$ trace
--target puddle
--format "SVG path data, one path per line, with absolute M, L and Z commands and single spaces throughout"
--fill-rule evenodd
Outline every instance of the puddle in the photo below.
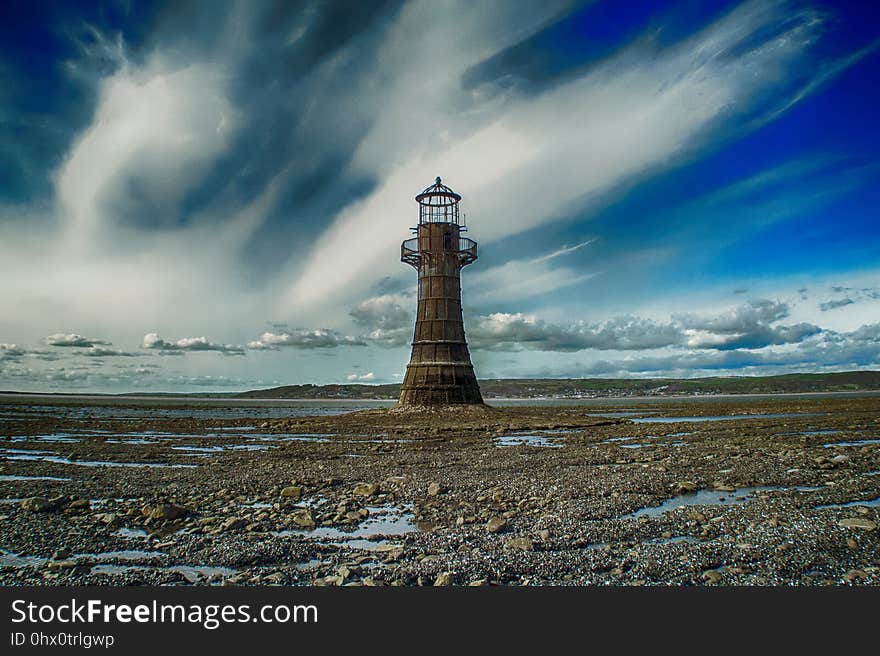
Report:
M 245 426 L 231 426 L 221 427 L 216 430 L 224 431 L 252 431 L 258 428 L 254 425 L 249 425 Z
M 792 489 L 802 492 L 811 492 L 822 488 L 805 487 L 797 488 L 771 487 L 759 487 L 739 488 L 732 492 L 703 489 L 696 492 L 679 495 L 667 500 L 658 506 L 645 507 L 628 514 L 621 516 L 621 519 L 637 518 L 643 516 L 655 517 L 684 506 L 713 505 L 738 505 L 754 499 L 757 493 L 787 490 Z
M 117 535 L 121 537 L 135 539 L 144 539 L 148 538 L 148 534 L 146 530 L 138 528 L 131 528 L 123 527 L 114 532 L 114 535 Z
M 56 455 L 50 452 L 8 449 L 4 449 L 1 454 L 6 460 L 36 461 L 49 462 L 59 464 L 95 467 L 116 467 L 139 468 L 193 468 L 199 466 L 188 464 L 155 463 L 120 462 L 104 461 L 74 460 Z
M 691 416 L 669 417 L 651 417 L 635 418 L 631 420 L 635 423 L 691 423 L 717 421 L 750 420 L 751 419 L 771 419 L 801 417 L 816 416 L 816 413 L 767 413 L 765 414 L 739 415 L 709 416 Z
M 267 450 L 271 448 L 276 448 L 278 447 L 267 445 L 250 445 L 247 444 L 243 445 L 235 445 L 228 448 L 234 450 L 256 451 L 260 451 Z
M 147 560 L 165 556 L 165 553 L 156 551 L 130 550 L 120 550 L 118 551 L 111 551 L 92 554 L 88 553 L 80 553 L 73 556 L 74 558 L 99 562 L 116 560 L 129 561 Z
M 68 481 L 71 479 L 62 477 L 44 476 L 11 475 L 10 475 L 0 475 L 0 481 Z
M 843 508 L 863 506 L 868 507 L 880 507 L 880 496 L 874 499 L 862 501 L 854 501 L 837 504 L 828 504 L 816 506 L 816 509 L 837 508 Z
M 221 452 L 225 449 L 221 446 L 193 446 L 185 445 L 183 446 L 172 446 L 170 449 L 190 452 L 194 452 L 199 454 Z
M 92 567 L 91 571 L 93 574 L 120 575 L 135 571 L 175 572 L 180 574 L 191 583 L 196 583 L 226 578 L 237 573 L 235 569 L 219 567 L 178 565 L 165 567 L 153 567 L 141 565 L 122 565 L 100 564 Z
M 837 447 L 842 447 L 859 446 L 871 444 L 880 444 L 880 439 L 862 439 L 864 440 L 845 441 L 833 443 L 827 443 L 822 446 L 826 448 Z
M 109 439 L 105 440 L 106 443 L 125 444 L 150 445 L 159 443 L 158 441 L 141 438 L 133 438 L 131 439 Z
M 644 544 L 661 545 L 683 543 L 699 543 L 703 541 L 693 536 L 675 536 L 668 538 L 655 538 L 644 542 Z
M 254 502 L 250 503 L 245 503 L 241 506 L 245 508 L 264 509 L 268 509 L 273 508 L 273 504 L 265 502 Z
M 68 433 L 59 433 L 55 434 L 33 435 L 21 435 L 12 437 L 12 442 L 25 442 L 32 441 L 47 442 L 70 443 L 74 443 L 81 442 L 84 436 L 75 435 Z
M 496 447 L 519 446 L 519 445 L 557 448 L 563 446 L 553 439 L 543 435 L 533 434 L 511 434 L 492 438 Z
M 31 556 L 24 556 L 3 550 L 0 550 L 0 567 L 21 568 L 31 567 L 38 568 L 42 568 L 49 559 L 43 558 Z
M 418 530 L 411 509 L 402 509 L 392 506 L 383 506 L 379 507 L 368 507 L 370 515 L 351 530 L 345 530 L 335 527 L 319 527 L 310 530 L 302 529 L 278 531 L 271 533 L 278 537 L 298 535 L 335 545 L 364 550 L 377 550 L 390 544 L 384 538 L 392 536 L 400 536 Z
M 300 441 L 323 442 L 328 442 L 331 438 L 337 436 L 333 434 L 297 433 L 276 433 L 272 434 L 253 434 L 245 436 L 251 439 L 265 441 Z

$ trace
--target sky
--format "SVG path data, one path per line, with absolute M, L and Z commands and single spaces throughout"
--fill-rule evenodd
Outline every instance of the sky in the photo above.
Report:
M 478 378 L 724 376 L 880 368 L 880 130 L 880 6 L 875 2 L 745 0 L 725 2 L 508 1 L 240 2 L 49 2 L 14 0 L 6 5 L 0 35 L 0 389 L 67 392 L 220 391 L 305 383 L 400 382 L 412 340 L 417 278 L 398 250 L 419 216 L 414 196 L 439 176 L 459 194 L 480 259 L 462 272 L 465 325 Z

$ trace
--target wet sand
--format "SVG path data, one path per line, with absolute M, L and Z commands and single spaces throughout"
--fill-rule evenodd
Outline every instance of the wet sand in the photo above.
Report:
M 0 417 L 0 585 L 138 584 L 315 585 L 837 585 L 880 584 L 880 398 L 859 398 L 670 399 L 661 403 L 629 399 L 586 406 L 519 406 L 449 413 L 400 413 L 378 408 L 345 414 L 284 418 L 283 406 L 269 419 L 234 410 L 219 418 L 196 404 L 95 398 L 91 401 L 3 399 Z

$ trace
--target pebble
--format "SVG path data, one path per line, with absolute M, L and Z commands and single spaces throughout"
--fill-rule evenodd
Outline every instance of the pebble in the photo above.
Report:
M 487 532 L 492 533 L 497 533 L 503 531 L 507 526 L 508 524 L 505 518 L 499 516 L 495 516 L 488 520 L 485 526 Z

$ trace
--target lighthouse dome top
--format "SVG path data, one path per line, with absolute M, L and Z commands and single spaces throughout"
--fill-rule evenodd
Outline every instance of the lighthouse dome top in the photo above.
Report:
M 453 191 L 451 188 L 443 184 L 439 175 L 435 180 L 434 184 L 426 188 L 414 198 L 420 205 L 427 206 L 439 207 L 455 205 L 461 200 L 461 196 Z

